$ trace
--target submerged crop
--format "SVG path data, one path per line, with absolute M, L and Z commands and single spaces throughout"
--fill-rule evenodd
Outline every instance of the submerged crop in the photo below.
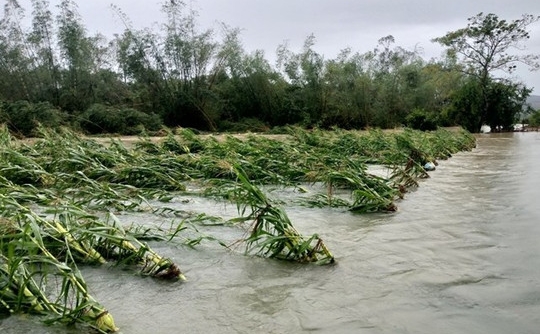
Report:
M 91 265 L 122 266 L 144 276 L 181 281 L 185 278 L 179 264 L 153 250 L 146 241 L 179 242 L 190 247 L 203 247 L 206 240 L 231 249 L 230 244 L 219 239 L 219 229 L 234 224 L 248 224 L 247 234 L 233 244 L 245 244 L 245 254 L 306 263 L 329 264 L 336 260 L 320 234 L 304 236 L 287 216 L 287 205 L 296 204 L 318 207 L 338 207 L 358 213 L 392 212 L 398 209 L 396 201 L 403 197 L 409 188 L 418 186 L 418 180 L 429 176 L 422 168 L 425 162 L 445 159 L 460 151 L 475 147 L 474 137 L 465 131 L 440 130 L 427 133 L 409 130 L 393 133 L 374 130 L 368 132 L 307 130 L 290 127 L 289 135 L 273 138 L 262 135 L 228 136 L 221 137 L 197 135 L 187 129 L 175 134 L 171 132 L 159 142 L 142 137 L 133 147 L 126 147 L 117 139 L 102 143 L 67 130 L 40 129 L 40 138 L 30 145 L 13 139 L 4 126 L 0 130 L 0 312 L 24 312 L 40 314 L 48 322 L 83 323 L 104 332 L 116 331 L 112 315 L 90 295 L 79 266 Z M 238 216 L 233 219 L 206 215 L 202 212 L 191 212 L 161 205 L 175 199 L 181 201 L 189 195 L 236 203 Z M 172 221 L 167 227 L 151 225 L 139 226 L 125 222 L 117 212 L 129 212 Z M 296 189 L 300 195 L 292 203 L 269 196 L 269 186 Z M 367 172 L 370 164 L 380 165 L 391 171 L 386 178 Z M 199 232 L 198 226 L 213 226 L 213 234 Z M 54 289 L 50 289 L 51 282 L 61 282 Z M 318 185 L 307 190 L 306 185 Z

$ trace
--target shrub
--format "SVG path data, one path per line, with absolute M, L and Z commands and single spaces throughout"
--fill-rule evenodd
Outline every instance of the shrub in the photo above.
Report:
M 155 131 L 159 130 L 162 126 L 162 122 L 158 115 L 154 114 L 149 114 L 130 108 L 119 109 L 114 107 L 107 106 L 100 104 L 94 104 L 80 115 L 80 126 L 82 130 L 92 134 L 109 133 L 113 133 L 125 135 L 134 135 L 141 134 L 144 130 Z
M 23 136 L 30 136 L 35 135 L 34 131 L 39 126 L 54 128 L 63 125 L 65 121 L 64 115 L 57 109 L 48 102 L 32 103 L 23 100 L 10 103 L 3 103 L 0 112 L 0 122 L 6 123 L 11 131 Z
M 413 129 L 424 131 L 437 130 L 437 122 L 435 117 L 431 114 L 422 109 L 415 109 L 406 117 L 405 122 L 407 126 Z
M 219 122 L 219 130 L 229 132 L 267 132 L 270 128 L 265 123 L 260 120 L 253 118 L 243 118 L 237 122 L 225 121 Z
M 161 129 L 163 125 L 160 116 L 156 114 L 148 114 L 132 108 L 125 108 L 120 111 L 120 115 L 124 121 L 125 127 L 123 134 L 128 135 L 137 135 L 141 134 L 144 130 L 153 131 L 157 131 Z

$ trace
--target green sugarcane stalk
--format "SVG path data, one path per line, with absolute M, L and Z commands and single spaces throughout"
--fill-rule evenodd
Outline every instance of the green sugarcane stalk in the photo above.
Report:
M 83 301 L 92 306 L 84 314 L 93 322 L 95 327 L 105 332 L 113 332 L 118 330 L 111 315 L 100 305 L 95 300 L 88 292 L 82 281 L 82 277 L 75 275 L 72 269 L 66 265 L 59 262 L 57 258 L 53 256 L 44 244 L 42 238 L 25 232 L 25 237 L 33 243 L 39 250 L 43 256 L 61 272 L 64 277 L 70 281 L 72 286 L 83 296 Z M 19 289 L 23 288 L 22 292 L 24 296 L 30 298 L 30 303 L 35 310 L 40 311 L 46 310 L 54 313 L 62 317 L 65 315 L 54 307 L 46 307 L 52 305 L 38 288 L 33 293 L 29 288 L 35 287 L 35 281 L 28 279 L 24 280 L 34 284 L 29 286 L 21 284 L 18 282 L 14 282 Z M 66 238 L 68 245 L 72 246 L 78 251 L 83 251 L 83 254 L 89 254 L 83 249 L 76 249 L 82 247 L 65 228 L 57 223 L 55 226 L 42 219 L 26 208 L 15 201 L 8 201 L 20 210 L 29 214 L 37 221 L 50 228 L 62 235 Z M 32 231 L 36 232 L 37 224 L 31 227 Z M 5 196 L 0 194 L 0 198 L 6 200 Z M 6 266 L 3 270 L 8 270 L 10 266 Z M 45 310 L 42 305 L 46 305 Z M 10 262 L 6 259 L 6 263 Z
M 0 268 L 9 278 L 11 292 L 16 296 L 20 293 L 22 293 L 30 305 L 29 309 L 41 313 L 48 311 L 62 317 L 66 314 L 53 305 L 37 286 L 32 278 L 11 274 L 10 273 L 9 259 L 0 253 L 0 257 L 5 263 Z M 78 277 L 74 275 L 70 268 L 59 263 L 54 256 L 40 246 L 43 253 L 50 262 L 59 264 L 63 275 L 71 282 L 78 292 L 83 295 L 83 301 L 91 305 L 83 316 L 94 322 L 94 327 L 105 332 L 114 332 L 118 330 L 114 323 L 114 320 L 110 314 L 90 296 L 87 290 Z M 3 301 L 6 295 L 3 291 L 0 295 L 2 296 L 1 300 L 3 305 L 11 312 L 16 311 L 11 309 L 7 302 Z M 36 241 L 31 236 L 31 241 Z
M 0 270 L 4 272 L 9 278 L 9 286 L 12 292 L 16 298 L 21 292 L 27 299 L 30 305 L 30 309 L 36 311 L 40 313 L 46 310 L 38 300 L 43 299 L 49 310 L 55 311 L 54 307 L 53 309 L 49 308 L 51 304 L 43 294 L 37 289 L 33 290 L 37 290 L 39 297 L 36 296 L 28 287 L 28 283 L 26 284 L 23 283 L 25 279 L 21 278 L 20 279 L 20 275 L 10 274 L 11 270 L 10 266 L 8 264 L 9 260 L 0 253 L 0 258 L 5 262 L 0 266 Z M 31 284 L 35 284 L 31 278 L 30 279 L 26 278 L 27 282 Z M 2 300 L 3 304 L 11 311 L 12 311 L 7 304 Z M 2 295 L 5 296 L 5 292 L 2 292 Z
M 160 256 L 147 245 L 135 238 L 128 238 L 126 232 L 117 224 L 118 220 L 114 214 L 108 213 L 114 222 L 113 227 L 115 233 L 120 235 L 121 239 L 115 238 L 110 238 L 109 241 L 122 249 L 137 255 L 142 251 L 144 252 L 144 259 L 145 265 L 143 268 L 143 272 L 156 277 L 170 279 L 179 279 L 186 282 L 186 278 L 180 270 L 178 266 L 169 259 Z
M 138 244 L 139 248 L 135 247 L 131 241 L 125 240 L 116 244 L 123 249 L 130 251 L 134 253 L 138 253 L 142 249 L 144 250 L 146 263 L 153 263 L 146 271 L 150 274 L 157 277 L 171 279 L 175 279 L 177 278 L 186 282 L 186 278 L 175 263 L 173 263 L 170 259 L 162 257 L 156 253 L 145 244 L 141 243 L 138 239 L 132 240 Z M 142 269 L 145 270 L 146 266 Z
M 84 284 L 80 281 L 83 279 L 76 276 L 71 268 L 61 264 L 43 245 L 36 243 L 42 252 L 51 262 L 59 264 L 59 268 L 65 268 L 60 272 L 75 286 L 77 291 L 83 295 L 83 301 L 89 303 L 92 307 L 84 314 L 94 321 L 96 328 L 105 332 L 114 332 L 118 330 L 114 323 L 113 317 L 109 314 L 107 310 L 97 303 L 95 299 L 89 294 Z
M 85 259 L 90 259 L 90 260 L 100 264 L 103 264 L 107 262 L 105 258 L 98 252 L 92 247 L 83 247 L 81 243 L 75 239 L 71 233 L 67 230 L 56 220 L 55 225 L 56 229 L 54 230 L 66 239 L 70 247 L 74 249 L 82 255 L 84 255 Z M 48 227 L 53 225 L 47 223 Z

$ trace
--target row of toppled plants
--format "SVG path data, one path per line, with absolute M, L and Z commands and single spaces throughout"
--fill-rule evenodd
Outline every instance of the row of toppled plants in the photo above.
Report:
M 342 207 L 358 213 L 395 211 L 395 203 L 408 189 L 417 185 L 417 179 L 428 176 L 423 168 L 425 162 L 448 158 L 452 154 L 475 146 L 474 137 L 465 131 L 440 130 L 428 133 L 406 130 L 394 134 L 375 130 L 365 133 L 338 130 L 326 131 L 291 128 L 287 137 L 277 140 L 259 135 L 248 135 L 241 139 L 227 135 L 219 140 L 212 136 L 201 136 L 184 129 L 175 134 L 171 133 L 158 142 L 143 137 L 130 149 L 114 138 L 105 145 L 64 129 L 56 131 L 41 129 L 40 138 L 31 145 L 22 144 L 12 138 L 3 126 L 0 130 L 0 313 L 27 312 L 43 315 L 46 322 L 83 323 L 102 332 L 117 331 L 112 317 L 105 308 L 91 296 L 78 266 L 88 264 L 128 266 L 142 274 L 164 279 L 184 279 L 179 266 L 151 249 L 146 242 L 148 238 L 170 241 L 182 238 L 185 230 L 197 233 L 196 224 L 221 219 L 168 208 L 155 209 L 150 212 L 157 216 L 172 212 L 182 220 L 167 229 L 127 225 L 114 216 L 113 211 L 132 212 L 147 211 L 151 201 L 167 202 L 176 197 L 196 195 L 236 203 L 239 217 L 227 221 L 231 224 L 247 224 L 249 232 L 243 240 L 246 253 L 299 262 L 334 263 L 334 257 L 317 233 L 306 238 L 293 226 L 284 209 L 284 203 L 273 200 L 259 186 L 266 185 L 301 188 L 307 183 L 319 183 L 324 191 L 300 199 L 302 205 Z M 216 241 L 228 248 L 217 236 L 200 235 L 181 239 L 191 247 L 206 239 Z M 387 178 L 368 173 L 368 164 L 386 165 L 392 171 Z M 335 196 L 336 188 L 347 189 L 351 197 Z M 192 191 L 187 191 L 186 184 L 197 185 Z

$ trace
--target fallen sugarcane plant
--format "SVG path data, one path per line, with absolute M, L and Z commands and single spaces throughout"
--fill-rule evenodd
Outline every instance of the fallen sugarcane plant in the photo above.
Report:
M 301 235 L 295 228 L 282 207 L 274 205 L 260 189 L 251 183 L 240 166 L 236 165 L 232 168 L 237 177 L 237 181 L 230 190 L 229 198 L 233 199 L 237 204 L 238 210 L 242 217 L 234 219 L 235 222 L 251 222 L 248 236 L 242 241 L 246 243 L 246 253 L 252 253 L 266 257 L 299 262 L 314 262 L 318 264 L 329 264 L 335 262 L 334 257 L 319 236 L 315 234 L 308 238 Z M 247 209 L 251 211 L 245 216 Z
M 10 313 L 20 312 L 37 313 L 45 316 L 47 322 L 84 323 L 102 332 L 113 332 L 118 330 L 114 323 L 113 318 L 104 307 L 100 304 L 89 294 L 87 286 L 74 261 L 70 247 L 66 248 L 65 261 L 60 261 L 56 256 L 52 254 L 48 246 L 48 239 L 53 237 L 40 226 L 38 217 L 26 210 L 19 210 L 16 204 L 18 214 L 0 217 L 0 293 L 1 309 Z M 10 210 L 9 206 L 16 203 L 0 194 L 2 213 Z M 62 282 L 54 289 L 50 289 L 49 278 Z
M 33 255 L 10 257 L 0 254 L 0 309 L 10 313 L 21 312 L 34 313 L 44 315 L 47 323 L 60 322 L 71 324 L 78 323 L 84 323 L 104 333 L 118 331 L 111 314 L 89 294 L 85 281 L 77 268 L 73 265 L 69 266 L 59 261 L 39 245 L 41 255 Z M 39 243 L 38 236 L 26 236 L 22 240 L 26 247 L 31 243 Z M 48 282 L 52 277 L 56 283 L 60 279 L 59 290 L 52 293 Z M 39 282 L 34 278 L 38 276 Z
M 276 140 L 263 136 L 246 135 L 241 139 L 229 135 L 219 140 L 211 136 L 199 136 L 185 129 L 176 137 L 171 131 L 161 143 L 142 138 L 140 144 L 128 150 L 116 139 L 104 144 L 66 130 L 53 131 L 42 129 L 41 138 L 28 145 L 12 140 L 5 127 L 0 127 L 0 225 L 3 229 L 0 244 L 0 311 L 43 313 L 49 321 L 84 322 L 103 331 L 113 331 L 115 326 L 103 327 L 112 317 L 91 297 L 77 266 L 83 264 L 113 264 L 136 268 L 141 275 L 178 279 L 183 277 L 176 264 L 153 251 L 144 241 L 152 240 L 168 242 L 183 240 L 183 245 L 194 246 L 205 240 L 227 245 L 216 237 L 200 233 L 192 224 L 211 226 L 250 222 L 247 234 L 237 243 L 244 246 L 247 254 L 298 262 L 333 263 L 334 257 L 317 234 L 305 237 L 295 228 L 283 208 L 285 203 L 267 197 L 258 186 L 269 186 L 301 190 L 303 184 L 314 184 L 315 194 L 303 201 L 319 207 L 344 207 L 358 213 L 395 211 L 395 199 L 401 198 L 408 188 L 418 186 L 417 180 L 427 175 L 421 165 L 427 159 L 445 159 L 454 153 L 474 147 L 474 137 L 464 131 L 454 132 L 443 130 L 428 133 L 406 130 L 395 134 L 374 130 L 368 132 L 289 129 L 289 135 Z M 229 220 L 184 210 L 185 195 L 226 198 L 236 204 L 241 217 Z M 124 227 L 113 212 L 150 215 L 158 221 L 163 218 L 182 219 L 165 227 L 153 223 Z M 375 164 L 394 171 L 389 176 L 381 177 L 367 173 L 367 164 Z M 52 290 L 50 277 L 61 277 L 62 286 Z M 157 202 L 173 202 L 172 207 L 163 207 Z M 189 224 L 192 234 L 183 234 Z M 64 285 L 72 290 L 62 292 Z M 44 293 L 46 286 L 53 294 Z
M 112 316 L 88 294 L 86 284 L 77 267 L 77 263 L 105 264 L 110 258 L 120 263 L 134 263 L 140 265 L 142 274 L 160 278 L 173 279 L 185 279 L 178 266 L 169 259 L 160 256 L 144 243 L 126 233 L 115 219 L 111 225 L 74 207 L 55 208 L 56 215 L 49 219 L 37 214 L 14 199 L 0 193 L 0 301 L 5 311 L 45 314 L 48 322 L 83 322 L 104 332 L 117 331 Z M 61 278 L 60 291 L 55 294 L 53 302 L 44 291 L 49 291 L 44 287 L 49 277 Z M 39 285 L 34 277 L 39 277 Z

